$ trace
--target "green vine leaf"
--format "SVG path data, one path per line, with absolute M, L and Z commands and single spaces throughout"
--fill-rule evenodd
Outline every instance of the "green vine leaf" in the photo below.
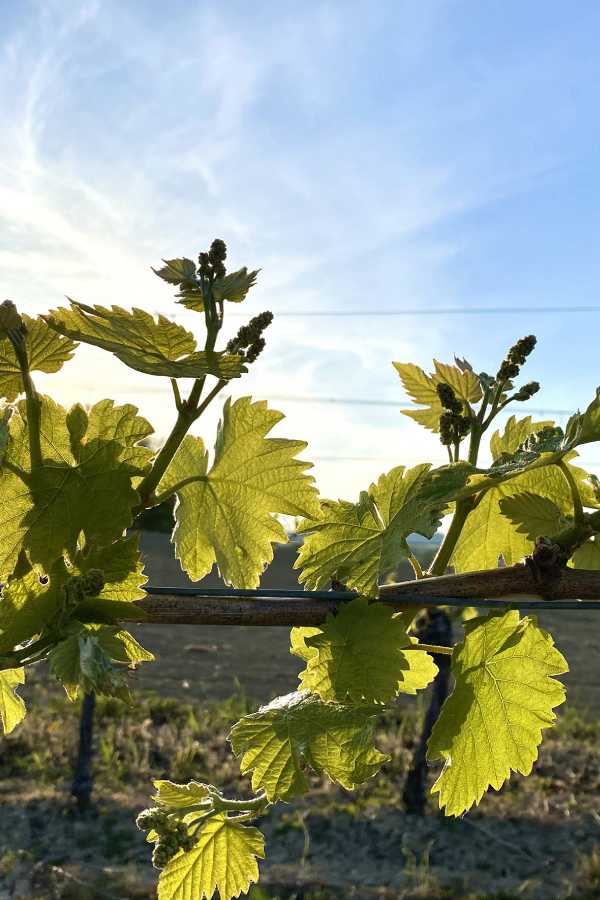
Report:
M 242 302 L 245 298 L 250 288 L 254 286 L 259 270 L 252 271 L 248 271 L 246 266 L 239 270 L 228 274 L 221 278 L 215 280 L 213 284 L 212 291 L 214 299 L 218 301 Z
M 542 536 L 551 538 L 572 522 L 572 518 L 565 516 L 563 512 L 550 498 L 527 492 L 500 498 L 500 511 L 502 515 L 509 519 L 516 529 L 517 533 L 525 534 L 530 542 L 535 542 L 537 537 Z
M 401 410 L 402 414 L 411 418 L 426 428 L 434 432 L 439 432 L 439 420 L 443 410 L 436 388 L 439 383 L 447 383 L 452 387 L 456 396 L 469 404 L 478 402 L 482 396 L 481 386 L 478 378 L 472 370 L 467 368 L 463 370 L 456 366 L 444 364 L 434 360 L 435 372 L 430 376 L 421 368 L 411 363 L 393 362 L 406 392 L 414 402 L 426 408 L 415 410 Z
M 98 569 L 103 572 L 105 584 L 98 596 L 99 601 L 108 600 L 133 602 L 146 596 L 143 588 L 148 579 L 144 572 L 144 565 L 139 548 L 139 534 L 133 534 L 125 538 L 122 538 L 105 547 L 92 546 L 90 550 L 79 548 L 73 558 L 71 571 L 73 575 L 85 574 L 94 569 Z
M 55 621 L 63 606 L 63 594 L 61 585 L 55 585 L 54 581 L 42 585 L 36 572 L 32 570 L 19 577 L 12 577 L 3 588 L 0 603 L 0 654 L 10 652 L 17 646 L 38 635 Z
M 144 649 L 128 632 L 108 626 L 80 626 L 53 648 L 49 655 L 50 671 L 62 684 L 70 700 L 74 701 L 80 692 L 85 693 L 93 692 L 104 695 L 115 696 L 127 702 L 131 700 L 128 686 L 123 673 L 114 663 L 126 663 L 130 668 L 134 668 L 141 662 L 154 660 L 153 655 Z
M 554 465 L 539 468 L 535 467 L 519 473 L 505 481 L 499 478 L 498 483 L 486 491 L 466 520 L 450 562 L 456 572 L 495 568 L 501 556 L 506 565 L 514 565 L 530 552 L 535 538 L 521 520 L 513 521 L 510 513 L 517 514 L 514 498 L 520 495 L 527 494 L 550 501 L 564 518 L 568 518 L 572 512 L 572 499 L 569 487 L 561 471 Z M 539 432 L 547 423 L 532 422 L 529 417 L 519 421 L 511 417 L 507 423 L 504 435 L 497 431 L 490 442 L 496 458 L 501 459 L 503 454 L 511 454 L 526 438 L 527 429 L 531 435 Z M 571 456 L 567 453 L 565 461 L 580 489 L 585 505 L 596 506 L 597 502 L 586 471 L 567 462 Z M 474 475 L 469 483 L 475 485 L 486 476 Z M 550 513 L 550 508 L 545 505 L 546 514 Z
M 592 570 L 596 569 L 600 569 L 600 544 L 594 536 L 587 541 L 574 552 L 571 562 L 572 567 Z
M 518 419 L 512 414 L 505 424 L 504 432 L 496 431 L 490 439 L 490 448 L 494 462 L 504 454 L 514 454 L 526 439 L 544 429 L 553 427 L 554 423 L 548 420 L 535 422 L 528 416 Z
M 598 388 L 594 399 L 589 405 L 584 413 L 578 413 L 570 418 L 566 430 L 566 435 L 572 446 L 577 446 L 583 444 L 600 440 L 600 388 Z
M 58 334 L 50 328 L 42 318 L 32 318 L 23 314 L 22 319 L 26 329 L 25 343 L 30 371 L 40 371 L 48 373 L 57 373 L 65 363 L 71 359 L 77 344 L 68 337 Z M 11 402 L 23 391 L 21 371 L 14 349 L 8 337 L 4 335 L 0 340 L 0 396 Z
M 168 283 L 177 286 L 196 281 L 196 266 L 194 262 L 187 258 L 178 258 L 170 260 L 163 260 L 165 265 L 159 269 L 152 269 L 158 276 Z
M 110 352 L 131 368 L 146 374 L 178 378 L 184 377 L 198 378 L 208 374 L 224 380 L 237 377 L 247 370 L 240 356 L 226 353 L 197 351 L 193 335 L 181 326 L 161 315 L 156 319 L 145 311 L 135 308 L 130 311 L 113 305 L 110 309 L 99 306 L 90 306 L 71 300 L 71 309 L 60 308 L 51 312 L 44 317 L 48 325 L 57 332 L 78 341 L 94 345 Z
M 306 442 L 265 437 L 284 415 L 268 408 L 265 402 L 253 402 L 246 396 L 233 403 L 227 400 L 218 429 L 213 466 L 208 471 L 208 455 L 200 438 L 186 436 L 159 486 L 159 492 L 168 492 L 188 478 L 191 482 L 177 490 L 176 524 L 173 536 L 177 557 L 192 580 L 198 580 L 208 574 L 216 561 L 225 583 L 241 588 L 257 587 L 265 566 L 273 560 L 273 543 L 283 543 L 288 539 L 283 526 L 274 517 L 275 513 L 302 516 L 318 514 L 319 505 L 313 478 L 305 473 L 311 464 L 297 459 L 296 454 L 306 448 Z
M 406 633 L 414 617 L 414 612 L 395 614 L 391 608 L 379 603 L 370 603 L 359 597 L 343 605 L 335 617 L 329 614 L 320 633 L 302 637 L 309 652 L 307 666 L 299 675 L 301 687 L 319 695 L 322 700 L 346 704 L 358 704 L 366 702 L 384 703 L 395 697 L 398 692 L 414 694 L 432 681 L 438 670 L 431 656 L 425 652 L 405 649 L 418 643 Z
M 263 788 L 269 801 L 288 799 L 308 789 L 304 771 L 306 765 L 319 774 L 325 774 L 334 782 L 350 790 L 371 777 L 389 757 L 381 753 L 373 747 L 373 732 L 376 721 L 376 708 L 371 706 L 347 707 L 322 702 L 308 692 L 296 692 L 276 699 L 253 714 L 243 717 L 232 729 L 230 739 L 235 754 L 241 757 L 240 767 L 243 774 L 252 772 L 252 786 L 255 791 Z
M 456 688 L 443 707 L 429 740 L 428 760 L 444 760 L 444 767 L 432 789 L 447 815 L 459 816 L 480 801 L 489 786 L 498 791 L 513 771 L 528 775 L 537 756 L 542 730 L 553 724 L 556 718 L 553 709 L 565 700 L 565 688 L 554 676 L 568 672 L 566 660 L 555 647 L 550 635 L 538 627 L 534 619 L 528 617 L 520 619 L 518 611 L 511 611 L 501 616 L 494 615 L 465 622 L 465 640 L 454 649 L 452 665 Z
M 96 404 L 87 415 L 81 407 L 73 407 L 69 414 L 48 397 L 41 397 L 41 442 L 44 465 L 39 469 L 31 470 L 28 447 L 25 402 L 20 402 L 10 421 L 10 440 L 0 478 L 0 503 L 9 512 L 0 535 L 0 577 L 6 577 L 14 570 L 20 551 L 25 548 L 32 562 L 39 563 L 47 572 L 64 551 L 72 558 L 76 551 L 79 536 L 82 531 L 87 541 L 103 546 L 119 538 L 131 522 L 131 512 L 140 500 L 131 480 L 143 474 L 150 452 L 137 444 L 139 438 L 151 433 L 151 428 L 131 404 L 118 408 L 110 400 Z M 23 479 L 13 470 L 16 466 L 24 471 Z
M 175 783 L 168 780 L 154 780 L 153 784 L 157 791 L 153 798 L 157 804 L 173 809 L 184 809 L 200 802 L 205 799 L 209 794 L 208 785 L 194 781 L 184 784 Z
M 428 538 L 433 536 L 440 524 L 450 497 L 465 484 L 470 468 L 465 464 L 458 464 L 434 470 L 426 463 L 409 469 L 399 465 L 383 476 L 365 492 L 361 492 L 358 502 L 323 500 L 319 519 L 303 523 L 300 530 L 313 530 L 305 539 L 293 568 L 302 569 L 299 579 L 309 590 L 325 588 L 334 577 L 349 588 L 368 596 L 377 596 L 379 582 L 410 552 L 406 540 L 409 534 L 416 532 Z
M 224 813 L 220 813 L 208 819 L 199 832 L 198 842 L 190 851 L 178 853 L 161 872 L 158 885 L 158 900 L 210 900 L 217 890 L 221 900 L 228 900 L 248 891 L 251 884 L 257 882 L 259 875 L 257 858 L 264 858 L 264 837 L 257 828 L 241 824 Z
M 24 668 L 0 670 L 0 719 L 2 723 L 4 734 L 9 734 L 25 718 L 26 710 L 24 700 L 17 694 L 17 687 L 25 682 Z

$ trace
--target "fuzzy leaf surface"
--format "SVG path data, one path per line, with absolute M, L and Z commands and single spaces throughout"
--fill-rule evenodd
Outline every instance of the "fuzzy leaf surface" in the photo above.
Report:
M 192 850 L 178 853 L 161 872 L 158 884 L 158 900 L 210 900 L 218 890 L 221 900 L 228 900 L 248 891 L 251 884 L 257 882 L 259 876 L 257 858 L 264 858 L 264 837 L 257 828 L 237 823 L 234 818 L 228 818 L 225 813 L 219 813 L 206 821 L 199 834 L 199 840 Z
M 333 577 L 360 593 L 369 596 L 376 596 L 379 582 L 408 555 L 407 536 L 415 531 L 430 539 L 438 528 L 450 497 L 465 483 L 470 468 L 459 464 L 432 471 L 427 463 L 410 469 L 400 466 L 383 475 L 362 494 L 357 502 L 322 500 L 320 516 L 314 521 L 304 523 L 303 528 L 314 530 L 305 539 L 293 568 L 302 569 L 299 579 L 308 589 L 317 590 L 327 586 Z
M 18 686 L 24 684 L 25 677 L 23 668 L 0 670 L 0 719 L 2 723 L 4 734 L 9 734 L 25 718 L 26 710 L 24 701 L 17 693 Z
M 226 380 L 240 376 L 246 369 L 239 355 L 225 353 L 197 351 L 193 335 L 181 326 L 161 315 L 156 319 L 144 310 L 136 308 L 130 311 L 116 306 L 109 308 L 98 306 L 93 307 L 71 300 L 71 309 L 59 308 L 46 315 L 45 320 L 52 329 L 75 340 L 91 344 L 111 352 L 129 367 L 146 374 L 178 378 L 182 377 L 197 378 L 207 374 Z
M 253 714 L 243 717 L 232 729 L 230 737 L 234 753 L 241 757 L 241 773 L 252 772 L 252 786 L 255 791 L 263 788 L 269 800 L 286 799 L 308 790 L 304 771 L 306 766 L 348 789 L 352 789 L 376 773 L 383 762 L 390 759 L 373 747 L 373 733 L 377 710 L 372 706 L 348 707 L 322 702 L 316 697 L 306 692 L 296 692 L 276 699 Z
M 184 479 L 194 476 L 199 479 L 177 490 L 176 524 L 173 534 L 177 557 L 192 580 L 198 580 L 208 574 L 216 561 L 224 582 L 239 588 L 256 588 L 264 568 L 273 558 L 273 543 L 286 543 L 287 537 L 284 528 L 274 517 L 275 513 L 302 516 L 318 514 L 319 506 L 313 478 L 305 473 L 311 464 L 297 459 L 295 455 L 306 448 L 306 442 L 265 437 L 284 415 L 268 408 L 265 402 L 253 402 L 246 397 L 233 402 L 226 401 L 221 422 L 218 428 L 213 466 L 208 470 L 208 455 L 200 438 L 186 436 L 159 486 L 159 492 L 167 491 Z
M 50 328 L 42 318 L 32 318 L 24 314 L 22 318 L 27 330 L 25 338 L 25 344 L 30 370 L 54 373 L 60 370 L 64 363 L 71 359 L 77 344 L 67 336 L 58 334 Z M 20 367 L 13 347 L 7 336 L 0 337 L 0 396 L 11 402 L 23 391 Z
M 392 699 L 399 692 L 413 694 L 430 683 L 437 673 L 437 667 L 429 654 L 421 651 L 405 649 L 418 643 L 406 633 L 414 617 L 413 611 L 399 615 L 381 603 L 369 603 L 362 597 L 344 604 L 336 616 L 329 615 L 320 633 L 304 637 L 306 647 L 317 652 L 308 657 L 306 667 L 299 675 L 301 687 L 317 694 L 325 701 L 358 704 L 366 702 L 384 703 Z
M 444 760 L 444 767 L 431 792 L 439 794 L 439 804 L 448 815 L 458 816 L 479 802 L 489 786 L 498 791 L 513 771 L 528 775 L 537 756 L 543 729 L 553 724 L 556 717 L 553 711 L 565 698 L 565 687 L 554 677 L 568 671 L 566 660 L 554 646 L 551 636 L 529 617 L 521 619 L 517 610 L 504 614 L 478 618 L 465 623 L 465 640 L 454 649 L 452 661 L 455 689 L 445 703 L 429 739 L 428 760 Z

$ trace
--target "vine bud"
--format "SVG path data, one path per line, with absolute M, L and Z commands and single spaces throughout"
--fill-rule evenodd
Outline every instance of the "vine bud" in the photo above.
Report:
M 210 261 L 213 266 L 217 263 L 222 262 L 226 259 L 227 253 L 226 243 L 221 239 L 216 239 L 212 242 L 208 256 Z
M 540 388 L 540 386 L 538 382 L 533 381 L 520 388 L 518 392 L 514 395 L 513 399 L 519 401 L 525 401 L 531 398 L 534 394 L 538 392 Z
M 458 400 L 452 387 L 448 383 L 442 382 L 436 385 L 437 394 L 443 407 L 453 413 L 458 414 L 462 413 L 462 403 Z
M 10 330 L 23 329 L 24 325 L 23 321 L 14 303 L 9 300 L 5 300 L 0 306 L 0 334 L 8 332 Z

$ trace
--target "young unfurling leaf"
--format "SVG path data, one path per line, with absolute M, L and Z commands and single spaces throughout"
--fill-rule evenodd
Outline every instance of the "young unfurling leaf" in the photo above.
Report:
M 61 335 L 52 330 L 42 318 L 32 318 L 24 314 L 21 318 L 26 329 L 25 338 L 25 345 L 30 371 L 40 371 L 48 373 L 58 372 L 66 361 L 71 359 L 77 346 L 69 337 Z M 23 391 L 21 370 L 13 347 L 7 336 L 0 337 L 0 396 L 11 402 Z
M 157 320 L 145 311 L 135 308 L 131 311 L 114 306 L 109 309 L 99 306 L 93 307 L 71 300 L 71 309 L 61 308 L 53 311 L 44 317 L 48 325 L 57 332 L 78 341 L 91 344 L 111 352 L 124 363 L 130 367 L 146 374 L 178 378 L 198 378 L 208 374 L 227 380 L 240 376 L 246 370 L 239 356 L 209 351 L 197 351 L 193 334 L 160 314 Z
M 478 378 L 471 369 L 448 365 L 434 360 L 435 372 L 430 376 L 419 367 L 411 363 L 394 362 L 393 364 L 399 375 L 405 390 L 414 402 L 426 408 L 414 410 L 400 410 L 403 414 L 413 419 L 426 428 L 435 432 L 439 431 L 439 423 L 443 408 L 437 390 L 437 385 L 444 383 L 450 385 L 457 397 L 468 403 L 478 402 L 482 395 L 481 386 Z

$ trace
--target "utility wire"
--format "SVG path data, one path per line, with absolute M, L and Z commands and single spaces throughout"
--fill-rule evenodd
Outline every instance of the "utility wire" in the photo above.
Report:
M 284 317 L 304 318 L 325 317 L 345 318 L 352 317 L 392 317 L 415 316 L 476 315 L 508 315 L 525 314 L 529 315 L 574 313 L 578 314 L 593 313 L 600 313 L 600 306 L 509 306 L 504 307 L 456 307 L 438 308 L 430 307 L 398 309 L 372 309 L 356 310 L 352 309 L 344 310 L 283 310 L 274 312 L 275 320 Z M 248 315 L 241 312 L 233 311 L 228 313 L 228 317 L 243 317 Z

